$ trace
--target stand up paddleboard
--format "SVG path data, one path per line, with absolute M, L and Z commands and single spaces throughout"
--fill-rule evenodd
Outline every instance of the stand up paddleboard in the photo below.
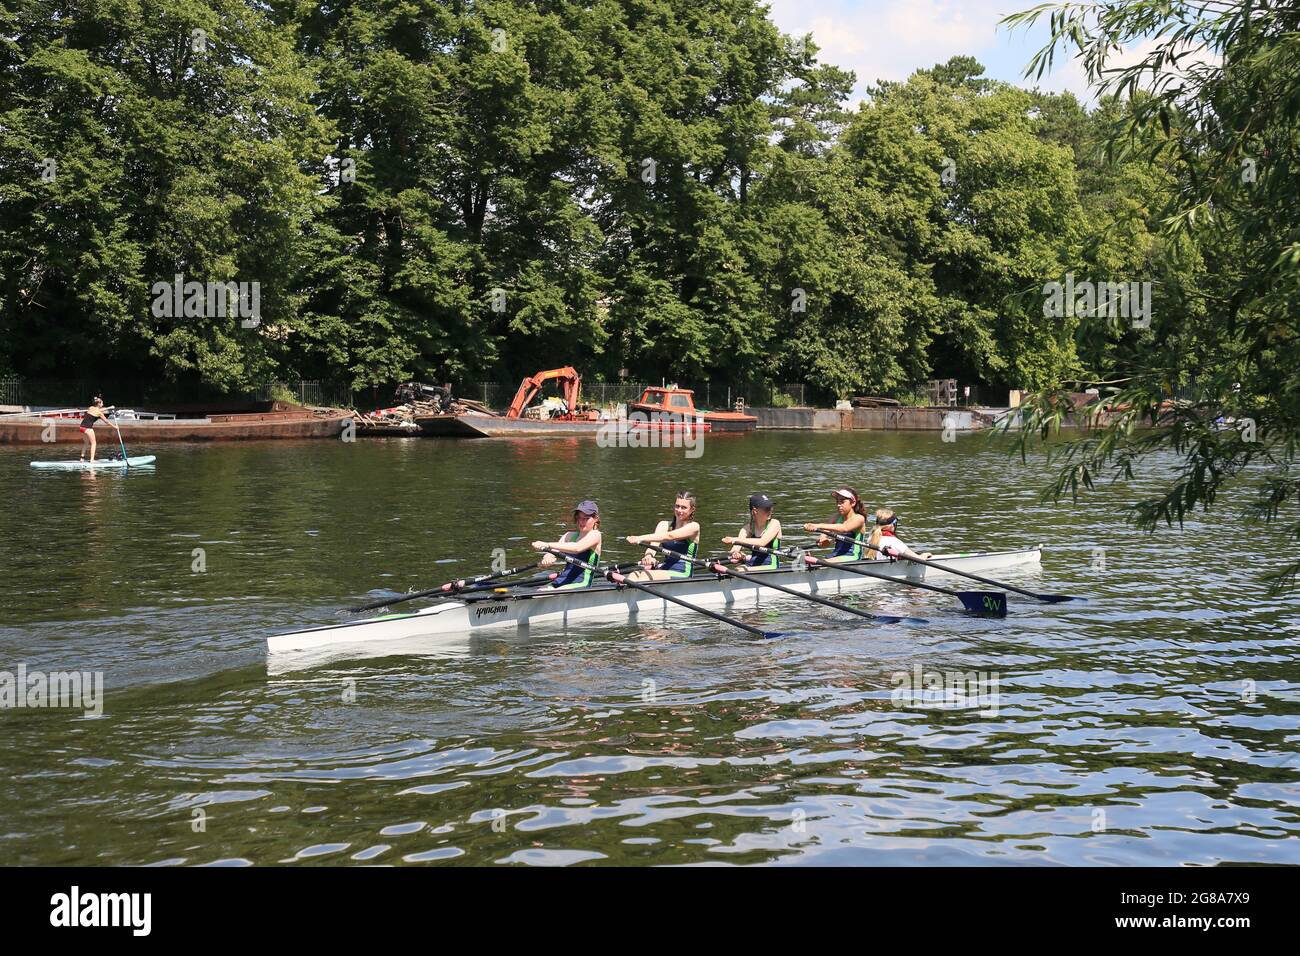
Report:
M 112 469 L 150 465 L 156 461 L 156 456 L 143 456 L 131 457 L 125 460 L 119 459 L 99 459 L 93 462 L 72 460 L 56 461 L 31 461 L 31 467 L 41 469 L 72 470 L 89 470 Z

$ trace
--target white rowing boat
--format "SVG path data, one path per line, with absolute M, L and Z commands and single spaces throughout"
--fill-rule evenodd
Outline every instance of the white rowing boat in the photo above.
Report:
M 271 655 L 355 647 L 364 653 L 364 645 L 443 636 L 449 644 L 472 633 L 543 624 L 562 626 L 572 621 L 593 620 L 657 622 L 667 617 L 692 617 L 692 612 L 640 590 L 601 583 L 575 590 L 528 589 L 470 594 L 410 613 L 387 613 L 368 619 L 301 630 L 268 637 L 268 651 Z M 774 590 L 751 582 L 704 573 L 688 578 L 653 583 L 651 587 L 704 608 L 747 608 L 799 601 Z M 887 582 L 827 566 L 793 564 L 764 572 L 746 569 L 746 574 L 805 593 L 828 597 L 864 588 L 892 586 Z M 1040 548 L 1009 551 L 962 553 L 936 556 L 932 560 L 957 570 L 977 573 L 1040 563 Z M 932 578 L 952 576 L 911 562 L 859 561 L 845 564 L 902 580 L 922 581 L 928 569 Z

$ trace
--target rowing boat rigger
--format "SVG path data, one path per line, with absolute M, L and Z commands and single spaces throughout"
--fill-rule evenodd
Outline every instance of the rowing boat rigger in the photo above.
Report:
M 406 614 L 385 614 L 364 620 L 301 630 L 269 637 L 268 652 L 276 654 L 444 635 L 449 643 L 476 632 L 594 620 L 654 622 L 690 616 L 690 612 L 648 592 L 605 582 L 573 590 L 536 589 L 475 593 Z M 802 560 L 769 570 L 746 569 L 747 576 L 813 595 L 832 597 L 845 592 L 890 585 L 878 579 L 853 573 L 852 568 L 866 569 L 877 575 L 911 582 L 948 574 L 910 561 L 890 562 L 865 560 L 834 565 L 810 566 Z M 795 599 L 752 581 L 698 574 L 690 577 L 653 583 L 653 589 L 699 606 L 741 609 L 789 603 Z M 933 561 L 959 572 L 986 572 L 1040 563 L 1041 548 L 996 552 L 973 552 L 934 556 Z

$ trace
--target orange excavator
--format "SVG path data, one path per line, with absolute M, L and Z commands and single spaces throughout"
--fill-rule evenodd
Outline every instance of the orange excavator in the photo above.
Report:
M 543 371 L 523 379 L 505 416 L 509 418 L 521 418 L 530 404 L 538 395 L 547 381 L 558 380 L 562 391 L 564 407 L 559 414 L 551 413 L 550 420 L 586 420 L 596 417 L 594 413 L 579 408 L 579 398 L 581 377 L 573 367 L 567 367 Z

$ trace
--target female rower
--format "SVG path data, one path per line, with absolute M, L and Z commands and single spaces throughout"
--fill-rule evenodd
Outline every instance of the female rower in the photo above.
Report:
M 107 421 L 106 411 L 114 409 L 116 406 L 110 406 L 105 410 L 102 397 L 95 396 L 91 405 L 84 414 L 79 427 L 83 437 L 83 450 L 80 460 L 85 461 L 87 447 L 89 450 L 91 462 L 95 462 L 97 442 L 94 427 L 97 422 L 101 420 Z
M 774 552 L 781 548 L 781 525 L 773 516 L 774 505 L 771 499 L 763 493 L 756 493 L 749 498 L 749 521 L 740 530 L 736 537 L 723 537 L 723 543 L 731 546 L 730 558 L 734 564 L 742 559 L 742 546 L 750 549 L 771 547 L 773 551 L 762 553 L 753 552 L 746 563 L 752 568 L 775 568 L 779 566 L 778 557 Z
M 834 523 L 807 523 L 803 526 L 805 531 L 822 533 L 817 545 L 822 547 L 835 543 L 834 552 L 824 560 L 833 562 L 856 561 L 865 558 L 863 544 L 865 540 L 867 520 L 865 507 L 854 490 L 845 486 L 833 494 L 841 520 Z M 831 532 L 846 536 L 850 541 L 828 537 L 824 532 Z
M 867 543 L 867 553 L 870 558 L 885 560 L 890 556 L 896 557 L 930 559 L 933 555 L 929 552 L 918 553 L 911 550 L 896 534 L 898 519 L 892 509 L 882 508 L 876 511 L 875 526 Z
M 548 549 L 573 556 L 594 567 L 598 565 L 600 559 L 602 538 L 598 507 L 594 501 L 584 500 L 575 507 L 572 517 L 577 531 L 566 532 L 557 542 L 532 541 L 531 546 L 535 551 L 546 551 L 539 563 L 542 568 L 550 567 L 558 560 Z M 547 587 L 551 589 L 574 589 L 590 586 L 593 576 L 592 571 L 567 562 L 564 568 Z
M 660 561 L 656 556 L 660 553 L 651 548 L 647 550 L 641 561 L 642 568 L 628 574 L 626 578 L 636 581 L 664 580 L 689 577 L 695 566 L 687 559 L 697 557 L 700 532 L 699 523 L 695 520 L 696 498 L 692 492 L 682 491 L 676 496 L 672 519 L 659 521 L 653 534 L 627 536 L 626 541 L 633 545 L 656 544 L 673 554 Z

